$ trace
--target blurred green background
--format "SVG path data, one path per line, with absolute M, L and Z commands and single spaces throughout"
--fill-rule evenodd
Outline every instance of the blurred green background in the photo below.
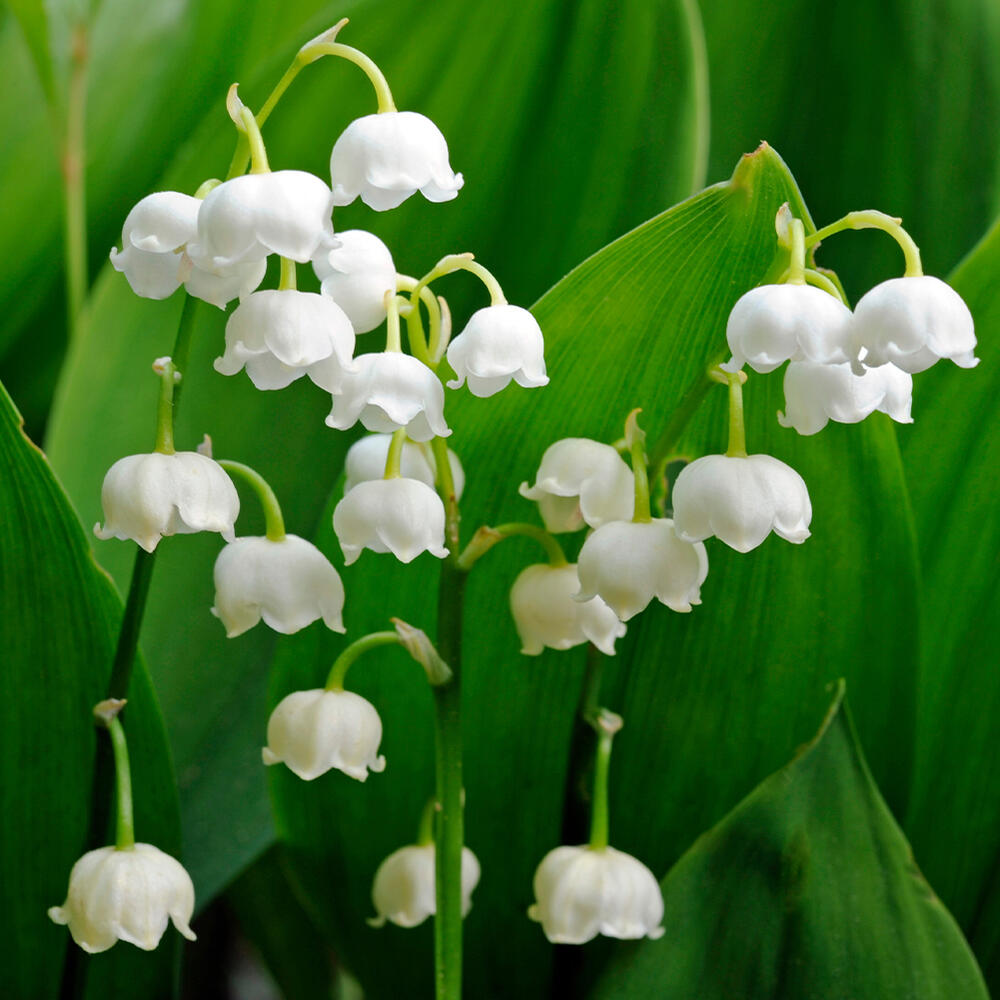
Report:
M 693 372 L 719 347 L 727 308 L 767 270 L 774 207 L 799 192 L 818 226 L 860 207 L 898 214 L 921 247 L 927 273 L 952 278 L 975 312 L 984 362 L 971 374 L 940 366 L 916 380 L 913 427 L 832 428 L 806 446 L 773 426 L 781 395 L 774 376 L 753 397 L 758 447 L 810 464 L 815 503 L 832 527 L 794 555 L 769 545 L 743 567 L 719 552 L 718 627 L 654 612 L 633 627 L 606 682 L 606 700 L 633 709 L 635 741 L 620 748 L 617 836 L 663 876 L 701 832 L 719 821 L 816 731 L 831 696 L 824 683 L 846 675 L 862 744 L 877 782 L 929 881 L 971 942 L 988 982 L 1000 981 L 1000 779 L 991 768 L 1000 695 L 997 667 L 996 370 L 1000 252 L 995 235 L 959 267 L 992 226 L 1000 192 L 1000 7 L 992 0 L 852 0 L 827 8 L 801 0 L 746 4 L 719 0 L 549 0 L 503 5 L 476 0 L 308 2 L 10 0 L 0 11 L 0 251 L 0 377 L 87 527 L 100 517 L 99 482 L 116 457 L 150 448 L 156 387 L 148 362 L 169 351 L 181 303 L 138 300 L 106 263 L 130 206 L 152 189 L 188 190 L 226 170 L 234 136 L 223 103 L 230 82 L 257 108 L 300 44 L 344 15 L 353 19 L 341 39 L 370 53 L 386 72 L 399 106 L 428 113 L 442 129 L 467 184 L 456 202 L 434 207 L 416 199 L 381 217 L 358 205 L 337 212 L 337 228 L 370 227 L 391 245 L 401 272 L 422 273 L 444 252 L 471 250 L 498 275 L 511 301 L 529 305 L 599 248 L 732 171 L 764 139 L 785 161 L 762 157 L 734 184 L 639 233 L 542 300 L 553 385 L 549 402 L 516 396 L 490 411 L 456 400 L 456 449 L 485 464 L 469 501 L 468 528 L 500 512 L 525 517 L 512 492 L 556 434 L 614 435 L 635 399 L 663 422 Z M 430 930 L 359 932 L 374 860 L 408 838 L 427 791 L 426 696 L 400 659 L 363 681 L 384 700 L 391 767 L 382 790 L 320 781 L 305 794 L 259 766 L 259 748 L 269 705 L 290 686 L 312 684 L 336 647 L 316 630 L 281 644 L 260 629 L 229 643 L 208 611 L 217 540 L 192 537 L 160 553 L 142 644 L 163 714 L 177 784 L 184 859 L 198 886 L 200 943 L 186 950 L 186 995 L 245 995 L 233 984 L 242 940 L 249 938 L 288 998 L 332 990 L 330 947 L 374 997 L 427 994 L 426 977 L 406 978 L 427 953 Z M 595 948 L 585 963 L 549 949 L 508 890 L 559 837 L 580 656 L 519 659 L 512 630 L 489 619 L 518 560 L 497 558 L 495 591 L 475 595 L 470 635 L 507 632 L 481 655 L 505 672 L 507 717 L 490 716 L 490 673 L 472 695 L 470 826 L 499 857 L 476 905 L 497 922 L 469 923 L 471 995 L 541 996 L 572 980 L 582 996 L 629 951 Z M 277 488 L 291 529 L 330 545 L 328 519 L 346 439 L 321 425 L 328 403 L 301 383 L 274 395 L 213 373 L 225 316 L 203 305 L 177 434 L 187 448 L 211 432 L 218 454 L 253 463 Z M 351 118 L 371 110 L 371 96 L 355 68 L 326 61 L 304 72 L 265 129 L 272 165 L 326 173 L 330 146 Z M 66 321 L 61 153 L 73 71 L 72 38 L 86 42 L 86 212 L 91 298 L 71 344 Z M 394 613 L 430 620 L 421 562 L 409 574 L 366 556 L 348 583 L 351 634 Z M 817 259 L 838 272 L 852 300 L 899 269 L 898 250 L 878 233 L 835 237 Z M 95 552 L 125 594 L 133 547 L 109 541 Z M 694 452 L 719 446 L 716 400 L 683 444 Z M 28 817 L 10 836 L 32 834 L 31 792 L 6 787 L 3 812 Z M 21 961 L 55 967 L 66 938 L 49 935 Z M 5 588 L 34 568 L 13 541 L 2 562 Z M 456 281 L 445 290 L 457 320 L 478 302 L 470 285 Z M 963 996 L 944 973 L 913 996 Z M 724 982 L 702 986 L 700 996 L 741 995 Z M 508 839 L 529 853 L 513 861 L 498 854 Z M 795 996 L 795 987 L 778 983 L 758 995 Z M 240 532 L 259 529 L 250 503 Z M 45 794 L 79 795 L 65 780 Z M 11 677 L 31 664 L 11 653 Z

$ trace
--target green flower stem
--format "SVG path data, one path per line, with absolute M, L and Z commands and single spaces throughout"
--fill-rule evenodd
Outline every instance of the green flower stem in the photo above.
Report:
M 164 358 L 154 365 L 154 370 L 160 377 L 161 382 L 157 413 L 157 427 L 154 451 L 168 455 L 175 454 L 173 431 L 175 387 L 181 376 L 170 358 Z
M 903 252 L 905 261 L 905 277 L 921 276 L 923 273 L 919 249 L 912 238 L 901 225 L 901 221 L 877 210 L 864 210 L 849 213 L 842 218 L 806 237 L 805 241 L 806 247 L 811 247 L 830 236 L 847 230 L 878 229 L 887 233 L 896 240 Z
M 805 284 L 805 255 L 806 249 L 804 227 L 801 219 L 792 219 L 789 226 L 791 237 L 791 249 L 790 260 L 787 272 L 786 282 L 790 284 L 801 285 Z
M 64 236 L 67 301 L 67 328 L 70 342 L 74 341 L 79 329 L 88 291 L 88 263 L 86 201 L 86 111 L 88 63 L 89 49 L 86 24 L 80 23 L 73 27 L 70 44 L 70 65 L 61 159 L 64 196 Z
M 430 798 L 422 811 L 418 830 L 416 843 L 420 846 L 426 846 L 434 843 L 434 828 L 437 809 L 437 802 L 436 798 Z
M 385 299 L 387 314 L 387 323 L 386 352 L 402 353 L 400 326 L 399 305 L 395 292 L 386 292 Z
M 460 270 L 468 271 L 478 277 L 486 287 L 491 297 L 491 305 L 503 305 L 508 303 L 498 281 L 490 271 L 476 261 L 471 253 L 448 255 L 438 262 L 432 270 L 419 280 L 414 291 L 419 294 L 422 289 L 438 278 Z
M 239 116 L 246 133 L 249 148 L 252 174 L 265 174 L 270 172 L 269 164 L 260 129 L 253 114 L 250 109 L 244 106 L 240 109 Z
M 446 517 L 445 538 L 456 564 L 460 548 L 460 518 L 455 487 L 448 455 L 447 439 L 440 437 L 433 437 L 431 444 L 436 470 L 436 485 L 445 507 Z
M 804 271 L 804 279 L 806 283 L 812 285 L 821 289 L 837 299 L 846 305 L 848 305 L 841 290 L 836 283 L 821 272 L 807 267 Z
M 461 875 L 464 834 L 460 672 L 464 589 L 467 576 L 457 565 L 455 546 L 449 558 L 442 563 L 439 587 L 437 644 L 440 655 L 453 671 L 449 682 L 433 688 L 435 721 L 436 798 L 438 805 L 435 844 L 436 907 L 435 922 L 435 980 L 437 1000 L 460 1000 L 462 988 L 462 908 Z
M 746 377 L 741 371 L 737 373 L 726 373 L 729 390 L 729 435 L 726 455 L 730 457 L 747 457 L 745 434 L 745 427 L 742 394 L 742 384 Z
M 630 413 L 625 425 L 625 440 L 629 449 L 634 478 L 634 523 L 648 523 L 652 520 L 650 509 L 650 493 L 645 446 L 645 435 L 638 426 L 638 415 L 642 410 L 636 409 Z
M 593 796 L 589 845 L 592 850 L 604 850 L 609 844 L 608 780 L 610 759 L 613 739 L 622 724 L 621 717 L 600 708 L 592 723 L 598 735 L 598 744 L 595 757 L 594 791 Z
M 336 42 L 317 42 L 307 45 L 302 51 L 303 56 L 307 56 L 309 63 L 323 56 L 330 55 L 345 59 L 357 66 L 365 73 L 374 88 L 378 104 L 378 114 L 397 111 L 389 86 L 383 73 L 371 58 L 357 49 Z
M 401 460 L 403 449 L 406 439 L 406 428 L 400 428 L 393 433 L 387 455 L 384 473 L 384 479 L 401 478 Z
M 239 476 L 254 489 L 261 503 L 264 512 L 267 538 L 272 541 L 281 541 L 286 535 L 283 518 L 278 500 L 272 488 L 258 472 L 245 464 L 229 460 L 218 460 L 217 464 L 229 473 Z
M 527 523 L 511 522 L 494 527 L 484 526 L 480 527 L 456 561 L 457 567 L 467 573 L 481 557 L 495 545 L 504 539 L 516 536 L 523 536 L 531 538 L 540 543 L 545 549 L 551 566 L 555 567 L 566 566 L 567 560 L 562 548 L 554 536 L 543 528 Z
M 290 258 L 280 257 L 280 277 L 278 286 L 279 290 L 297 290 L 297 285 L 296 262 Z
M 401 644 L 400 636 L 395 630 L 372 633 L 349 644 L 338 656 L 334 662 L 328 675 L 325 687 L 326 691 L 342 691 L 344 687 L 344 681 L 348 670 L 360 656 L 373 649 L 386 645 Z
M 116 777 L 117 797 L 116 848 L 120 850 L 130 849 L 135 845 L 132 789 L 128 749 L 123 727 L 118 717 L 114 716 L 107 723 L 113 751 Z
M 433 295 L 426 289 L 418 288 L 417 280 L 409 276 L 397 274 L 397 292 L 411 292 L 409 308 L 406 314 L 408 342 L 412 355 L 436 372 L 437 365 L 431 356 L 428 346 L 428 342 L 424 332 L 423 323 L 419 304 L 423 296 L 423 292 L 427 291 L 433 300 Z M 429 306 L 429 310 L 433 333 L 434 314 Z

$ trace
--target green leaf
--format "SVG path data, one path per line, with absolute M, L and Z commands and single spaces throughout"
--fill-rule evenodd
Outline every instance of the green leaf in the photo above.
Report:
M 1000 988 L 1000 886 L 997 869 L 1000 828 L 1000 776 L 986 763 L 993 759 L 1000 732 L 1000 679 L 996 670 L 1000 623 L 1000 520 L 995 513 L 996 471 L 1000 466 L 1000 304 L 995 293 L 1000 276 L 1000 226 L 996 226 L 951 276 L 951 282 L 973 311 L 979 342 L 980 366 L 969 372 L 944 361 L 915 379 L 914 425 L 900 435 L 921 547 L 924 624 L 913 804 L 907 816 L 906 829 L 930 878 L 969 936 L 992 986 Z
M 697 184 L 698 147 L 694 88 L 682 70 L 690 61 L 684 4 L 623 1 L 615 5 L 621 39 L 608 44 L 604 0 L 561 4 L 537 2 L 509 6 L 450 0 L 428 7 L 412 3 L 368 4 L 341 38 L 369 52 L 384 68 L 400 106 L 417 109 L 435 119 L 448 138 L 454 167 L 465 172 L 466 184 L 458 200 L 433 206 L 416 197 L 394 212 L 376 216 L 359 205 L 337 213 L 337 227 L 371 227 L 391 245 L 400 270 L 423 273 L 445 253 L 471 249 L 496 271 L 513 301 L 530 301 L 577 260 Z M 159 556 L 143 638 L 168 724 L 177 767 L 190 868 L 202 901 L 214 894 L 274 838 L 260 752 L 267 717 L 266 684 L 274 637 L 263 627 L 229 642 L 213 616 L 211 567 L 219 541 L 197 537 L 170 540 Z M 100 480 L 115 458 L 151 447 L 156 394 L 148 363 L 171 349 L 180 303 L 137 300 L 120 275 L 107 271 L 97 285 L 87 327 L 68 361 L 48 439 L 53 459 L 86 523 L 99 519 Z M 216 455 L 249 462 L 272 483 L 282 503 L 289 531 L 312 534 L 339 472 L 347 441 L 323 425 L 330 400 L 301 382 L 278 394 L 256 393 L 245 377 L 225 379 L 211 369 L 222 348 L 223 315 L 206 305 L 201 310 L 177 433 L 179 447 L 193 447 L 207 430 L 213 436 Z M 305 72 L 270 120 L 264 133 L 274 167 L 302 167 L 327 175 L 329 147 L 353 116 L 372 110 L 372 93 L 356 68 L 328 59 Z M 203 178 L 226 170 L 234 134 L 222 110 L 222 87 L 213 108 L 158 186 L 193 190 Z M 293 51 L 290 45 L 240 88 L 244 100 L 258 107 Z M 112 540 L 100 546 L 99 557 L 123 588 L 130 572 L 133 547 Z M 641 106 L 670 100 L 656 116 L 594 112 L 607 93 Z M 642 161 L 633 174 L 594 172 L 579 144 L 622 162 Z M 457 317 L 482 291 L 456 279 L 447 292 Z M 249 501 L 240 532 L 259 530 L 255 504 Z M 401 23 L 409 25 L 405 44 L 399 44 Z M 553 105 L 554 91 L 573 90 Z M 582 212 L 580 194 L 592 199 Z
M 16 961 L 8 962 L 3 979 L 8 995 L 44 999 L 58 996 L 63 955 L 72 945 L 68 932 L 47 919 L 46 909 L 64 902 L 71 866 L 85 850 L 96 742 L 102 737 L 93 723 L 92 706 L 104 698 L 122 607 L 107 576 L 96 566 L 82 530 L 43 454 L 21 433 L 19 416 L 4 389 L 0 389 L 0 511 L 0 629 L 4 637 L 3 670 L 0 675 L 0 888 L 0 937 Z M 165 731 L 147 674 L 140 663 L 134 675 L 123 719 L 131 749 L 137 837 L 179 855 L 178 806 Z M 123 943 L 104 954 L 87 959 L 89 996 L 156 997 L 168 995 L 172 964 L 178 938 L 172 929 L 159 950 L 149 955 Z
M 632 622 L 615 658 L 605 662 L 604 704 L 623 713 L 626 728 L 616 739 L 611 821 L 615 843 L 662 874 L 691 843 L 806 740 L 825 705 L 822 687 L 845 670 L 857 691 L 859 724 L 893 808 L 905 808 L 914 720 L 915 630 L 874 628 L 872 622 L 913 620 L 917 612 L 914 544 L 895 439 L 888 421 L 832 427 L 809 439 L 779 428 L 773 414 L 782 406 L 780 376 L 752 377 L 745 390 L 750 448 L 776 455 L 800 471 L 813 491 L 813 537 L 800 547 L 773 538 L 747 556 L 710 542 L 710 570 L 700 609 L 682 616 L 656 604 Z M 533 307 L 545 333 L 550 384 L 543 390 L 509 389 L 486 401 L 458 392 L 449 396 L 450 442 L 462 459 L 470 479 L 462 503 L 466 539 L 478 525 L 533 517 L 515 486 L 532 479 L 545 446 L 568 435 L 615 441 L 631 408 L 642 406 L 642 427 L 654 442 L 687 391 L 725 349 L 725 318 L 737 298 L 767 273 L 775 259 L 774 216 L 783 201 L 809 220 L 795 183 L 776 152 L 765 146 L 743 158 L 732 178 L 656 217 L 584 262 Z M 522 658 L 507 610 L 507 591 L 524 563 L 541 560 L 541 551 L 523 539 L 499 545 L 473 570 L 466 597 L 463 727 L 466 737 L 467 842 L 482 862 L 483 875 L 466 927 L 470 995 L 539 997 L 549 989 L 552 954 L 538 927 L 526 919 L 533 870 L 549 848 L 586 835 L 563 817 L 574 811 L 578 773 L 567 773 L 570 740 L 581 682 L 584 650 Z M 376 704 L 383 718 L 387 770 L 360 786 L 338 773 L 305 784 L 280 767 L 271 770 L 278 827 L 300 881 L 371 998 L 399 996 L 405 970 L 408 995 L 428 996 L 430 972 L 419 960 L 428 938 L 422 932 L 366 929 L 371 878 L 384 855 L 413 839 L 420 808 L 433 787 L 430 699 L 418 670 L 387 653 L 384 661 L 354 669 L 348 684 Z M 344 573 L 350 636 L 384 627 L 391 614 L 432 632 L 434 620 L 433 560 L 423 557 L 408 568 L 368 552 Z M 319 685 L 340 641 L 314 634 L 280 644 L 271 703 L 290 691 Z M 688 457 L 724 446 L 726 392 L 715 387 L 677 448 Z M 337 550 L 326 511 L 317 541 L 330 554 Z M 566 990 L 578 970 L 561 963 L 556 981 Z
M 916 868 L 908 844 L 881 797 L 862 755 L 841 686 L 817 737 L 786 766 L 768 778 L 686 852 L 663 881 L 665 935 L 662 939 L 624 947 L 591 997 L 596 999 L 669 997 L 674 1000 L 730 1000 L 734 997 L 842 1000 L 860 997 L 905 997 L 909 1000 L 986 1000 L 983 978 L 957 925 Z
M 875 208 L 900 216 L 923 250 L 927 273 L 945 275 L 981 235 L 984 222 L 1000 209 L 1000 7 L 992 0 L 934 0 L 928 3 L 871 3 L 861 0 L 838 5 L 835 17 L 822 5 L 803 0 L 778 0 L 764 4 L 738 4 L 708 0 L 703 3 L 713 94 L 712 165 L 719 172 L 740 152 L 764 136 L 780 150 L 809 197 L 815 216 L 829 221 L 851 210 Z M 824 265 L 838 269 L 853 300 L 877 281 L 901 273 L 900 255 L 889 239 L 873 234 L 831 239 L 819 256 Z
M 6 0 L 8 6 L 17 20 L 29 49 L 37 77 L 48 103 L 53 106 L 58 100 L 49 34 L 49 23 L 45 4 L 39 0 Z

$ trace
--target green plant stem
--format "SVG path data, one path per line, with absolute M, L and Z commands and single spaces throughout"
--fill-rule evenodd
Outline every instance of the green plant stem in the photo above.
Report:
M 744 414 L 742 396 L 742 380 L 741 373 L 726 373 L 729 387 L 729 434 L 726 455 L 730 457 L 747 457 L 746 447 Z
M 437 646 L 441 656 L 452 670 L 451 681 L 434 688 L 436 787 L 438 805 L 435 844 L 436 907 L 435 922 L 435 980 L 437 1000 L 460 1000 L 462 988 L 462 908 L 461 873 L 464 838 L 460 670 L 464 589 L 467 575 L 456 565 L 457 545 L 449 558 L 442 563 L 439 589 Z
M 598 742 L 595 758 L 594 792 L 593 797 L 589 846 L 592 850 L 604 850 L 609 844 L 608 780 L 610 757 L 614 732 L 597 722 Z
M 156 437 L 154 450 L 159 453 L 170 455 L 175 454 L 173 430 L 173 405 L 175 388 L 179 379 L 177 370 L 172 361 L 167 358 L 160 373 L 161 386 L 158 400 Z
M 230 473 L 236 474 L 252 487 L 260 500 L 265 515 L 266 537 L 272 541 L 281 541 L 286 535 L 283 518 L 279 503 L 273 490 L 264 478 L 255 470 L 244 464 L 229 460 L 219 460 L 217 464 Z
M 451 553 L 451 558 L 457 562 L 460 551 L 460 518 L 455 487 L 448 455 L 448 448 L 446 439 L 442 437 L 433 437 L 431 444 L 432 451 L 435 460 L 437 488 L 445 507 L 446 516 L 445 537 Z
M 321 56 L 330 55 L 342 58 L 354 64 L 364 71 L 375 91 L 378 104 L 378 113 L 393 112 L 397 110 L 387 81 L 379 68 L 370 57 L 357 49 L 335 42 L 320 42 L 305 47 L 302 54 L 311 56 L 310 61 Z
M 251 174 L 265 174 L 270 172 L 269 162 L 267 157 L 266 150 L 260 130 L 255 117 L 249 108 L 243 107 L 240 112 L 240 118 L 245 129 L 249 148 L 251 163 Z
M 421 813 L 421 818 L 419 823 L 416 843 L 420 846 L 426 846 L 434 843 L 434 828 L 437 809 L 437 802 L 436 798 L 429 799 Z
M 800 285 L 805 284 L 805 257 L 806 249 L 804 227 L 801 219 L 792 219 L 790 223 L 791 243 L 791 251 L 786 280 L 788 284 L 795 284 Z
M 462 570 L 468 572 L 483 555 L 502 540 L 516 536 L 525 536 L 533 539 L 545 548 L 551 566 L 558 567 L 566 565 L 567 560 L 561 546 L 555 537 L 545 529 L 529 523 L 511 522 L 492 527 L 486 526 L 480 527 L 458 558 L 456 564 Z
M 401 464 L 402 454 L 406 439 L 406 431 L 404 427 L 393 432 L 388 450 L 384 472 L 384 479 L 401 478 Z
M 113 752 L 116 776 L 117 799 L 116 848 L 120 850 L 130 849 L 135 845 L 132 788 L 129 759 L 126 739 L 121 721 L 114 716 L 107 724 Z
M 297 290 L 296 262 L 290 258 L 280 257 L 280 267 L 279 290 Z
M 848 305 L 841 291 L 835 282 L 819 271 L 807 267 L 804 271 L 804 278 L 807 283 L 821 289 L 837 299 L 846 305 Z
M 649 479 L 645 451 L 645 434 L 639 429 L 637 419 L 639 410 L 634 410 L 627 419 L 625 438 L 629 448 L 634 480 L 634 523 L 649 523 L 651 520 Z
M 424 276 L 417 283 L 413 291 L 418 296 L 423 288 L 438 278 L 459 270 L 465 270 L 477 276 L 486 287 L 490 295 L 492 305 L 502 305 L 507 304 L 507 300 L 497 279 L 489 270 L 475 260 L 471 253 L 446 255 Z
M 420 311 L 420 301 L 424 292 L 428 292 L 433 299 L 433 294 L 427 289 L 419 289 L 415 279 L 402 275 L 397 275 L 397 290 L 412 292 L 410 299 L 410 308 L 406 317 L 408 342 L 411 353 L 420 361 L 435 371 L 437 366 L 431 357 Z
M 905 276 L 919 276 L 923 275 L 920 252 L 915 242 L 902 226 L 901 221 L 876 210 L 863 210 L 849 213 L 839 220 L 805 237 L 805 244 L 808 249 L 830 236 L 847 230 L 878 229 L 885 232 L 894 238 L 903 252 L 905 263 Z
M 387 292 L 385 301 L 387 312 L 387 319 L 386 352 L 402 353 L 400 328 L 399 305 L 395 293 Z M 412 329 L 409 324 L 408 317 L 408 330 Z
M 67 318 L 68 338 L 71 343 L 75 340 L 79 330 L 88 290 L 88 259 L 86 205 L 86 117 L 88 50 L 87 24 L 80 23 L 73 27 L 70 45 L 70 70 L 62 148 L 62 165 L 64 200 L 64 242 L 67 298 Z
M 382 631 L 367 635 L 351 643 L 338 655 L 329 672 L 325 686 L 326 691 L 342 691 L 344 687 L 344 682 L 347 672 L 357 659 L 370 650 L 386 645 L 401 644 L 400 635 L 395 631 Z

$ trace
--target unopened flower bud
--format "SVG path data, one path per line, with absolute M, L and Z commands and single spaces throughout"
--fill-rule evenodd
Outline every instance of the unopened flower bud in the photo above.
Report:
M 369 434 L 360 438 L 349 448 L 345 460 L 345 494 L 360 483 L 383 478 L 392 434 Z M 422 446 L 411 441 L 405 441 L 402 448 L 400 472 L 402 477 L 417 480 L 432 488 L 435 484 L 435 458 L 426 444 Z M 461 498 L 465 481 L 463 468 L 456 453 L 448 448 L 448 459 L 457 499 Z
M 395 265 L 388 247 L 374 234 L 361 230 L 351 230 L 337 233 L 334 248 L 321 247 L 313 259 L 313 268 L 321 284 L 321 293 L 331 298 L 345 311 L 357 334 L 368 332 L 379 326 L 386 318 L 385 293 L 395 291 L 397 278 Z
M 388 921 L 405 928 L 416 927 L 436 912 L 435 875 L 436 868 L 435 845 L 431 843 L 404 847 L 390 854 L 377 869 L 373 884 L 372 899 L 377 916 L 367 921 L 372 927 L 381 927 Z M 466 916 L 471 908 L 471 896 L 480 878 L 480 864 L 469 847 L 462 848 L 461 876 L 462 915 Z

